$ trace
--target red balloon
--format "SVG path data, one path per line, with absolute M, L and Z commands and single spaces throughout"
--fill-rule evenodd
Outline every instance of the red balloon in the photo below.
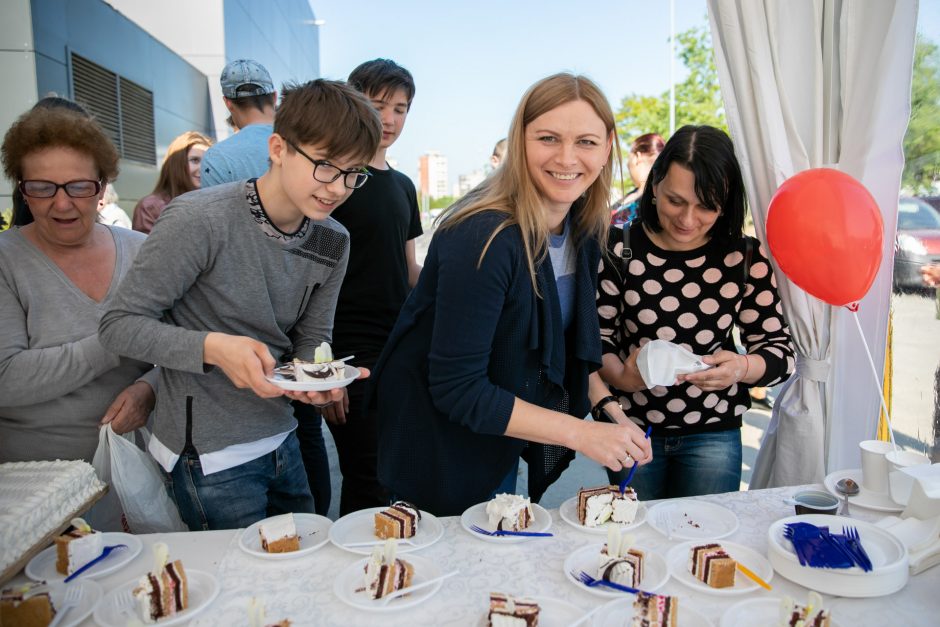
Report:
M 883 220 L 875 200 L 865 187 L 851 176 L 833 169 L 821 168 L 803 171 L 786 180 L 778 189 L 769 205 L 766 228 L 769 247 L 781 270 L 796 284 L 810 294 L 834 306 L 848 305 L 862 299 L 870 288 L 881 264 L 883 243 Z

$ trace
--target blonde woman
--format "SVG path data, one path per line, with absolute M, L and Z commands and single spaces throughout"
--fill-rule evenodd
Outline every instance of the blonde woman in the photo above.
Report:
M 155 188 L 151 194 L 141 199 L 135 207 L 133 215 L 133 229 L 149 234 L 156 220 L 170 201 L 177 196 L 200 188 L 202 158 L 206 151 L 212 144 L 212 140 L 199 132 L 188 131 L 175 138 L 169 145 Z
M 595 404 L 609 395 L 596 373 L 601 361 L 598 324 L 594 306 L 597 268 L 608 225 L 608 191 L 611 179 L 614 118 L 606 98 L 592 81 L 580 76 L 557 74 L 537 82 L 523 97 L 510 126 L 507 161 L 490 178 L 443 214 L 418 283 L 403 309 L 375 370 L 379 425 L 379 478 L 392 495 L 439 515 L 454 515 L 500 491 L 515 491 L 515 469 L 522 451 L 529 464 L 529 495 L 536 501 L 579 451 L 613 470 L 650 459 L 650 447 L 641 430 L 623 417 L 624 425 L 581 420 Z

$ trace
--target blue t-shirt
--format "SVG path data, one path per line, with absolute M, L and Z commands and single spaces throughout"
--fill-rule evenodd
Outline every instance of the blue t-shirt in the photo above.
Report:
M 564 220 L 562 233 L 558 235 L 550 234 L 549 253 L 555 278 L 561 312 L 562 321 L 564 329 L 568 329 L 573 317 L 575 286 L 575 278 L 576 256 L 568 237 L 569 229 L 569 220 Z
M 202 158 L 201 187 L 205 188 L 219 184 L 260 177 L 267 172 L 269 164 L 268 137 L 273 133 L 273 126 L 269 124 L 256 124 L 246 126 L 232 136 L 210 148 Z

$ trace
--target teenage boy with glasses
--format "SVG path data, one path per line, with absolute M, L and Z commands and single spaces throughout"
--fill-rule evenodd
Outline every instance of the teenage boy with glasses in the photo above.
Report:
M 267 381 L 276 363 L 295 357 L 312 360 L 318 343 L 330 340 L 336 299 L 348 259 L 349 235 L 330 215 L 363 180 L 360 173 L 374 153 L 381 137 L 381 123 L 367 100 L 343 83 L 318 79 L 300 86 L 286 86 L 269 141 L 270 169 L 259 178 L 204 189 L 175 198 L 161 215 L 161 226 L 146 241 L 99 326 L 102 343 L 115 352 L 162 366 L 150 451 L 167 473 L 171 490 L 184 521 L 192 529 L 239 528 L 276 513 L 313 511 L 314 507 L 300 455 L 289 399 L 319 404 L 342 398 L 341 390 L 313 393 L 287 392 Z
M 335 355 L 356 355 L 355 364 L 371 367 L 377 360 L 409 292 L 417 281 L 422 267 L 416 263 L 414 239 L 422 234 L 415 186 L 407 176 L 390 167 L 385 154 L 401 133 L 415 93 L 415 83 L 409 71 L 388 59 L 376 59 L 359 65 L 348 77 L 348 83 L 363 93 L 377 110 L 382 122 L 382 138 L 369 163 L 370 183 L 352 194 L 347 202 L 332 215 L 350 232 L 350 254 L 346 277 L 341 288 L 337 306 L 333 345 Z M 366 382 L 355 382 L 346 389 L 344 399 L 321 410 L 335 440 L 343 479 L 339 514 L 387 504 L 387 497 L 377 478 L 377 433 L 376 412 L 367 410 L 363 402 Z M 301 420 L 298 432 L 309 477 L 319 458 L 314 421 Z M 297 407 L 299 417 L 316 410 L 308 407 Z

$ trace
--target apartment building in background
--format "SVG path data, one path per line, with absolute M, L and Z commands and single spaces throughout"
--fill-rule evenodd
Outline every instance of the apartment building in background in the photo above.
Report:
M 448 166 L 447 157 L 435 151 L 430 151 L 419 157 L 419 191 L 422 196 L 429 198 L 440 198 L 448 195 Z

